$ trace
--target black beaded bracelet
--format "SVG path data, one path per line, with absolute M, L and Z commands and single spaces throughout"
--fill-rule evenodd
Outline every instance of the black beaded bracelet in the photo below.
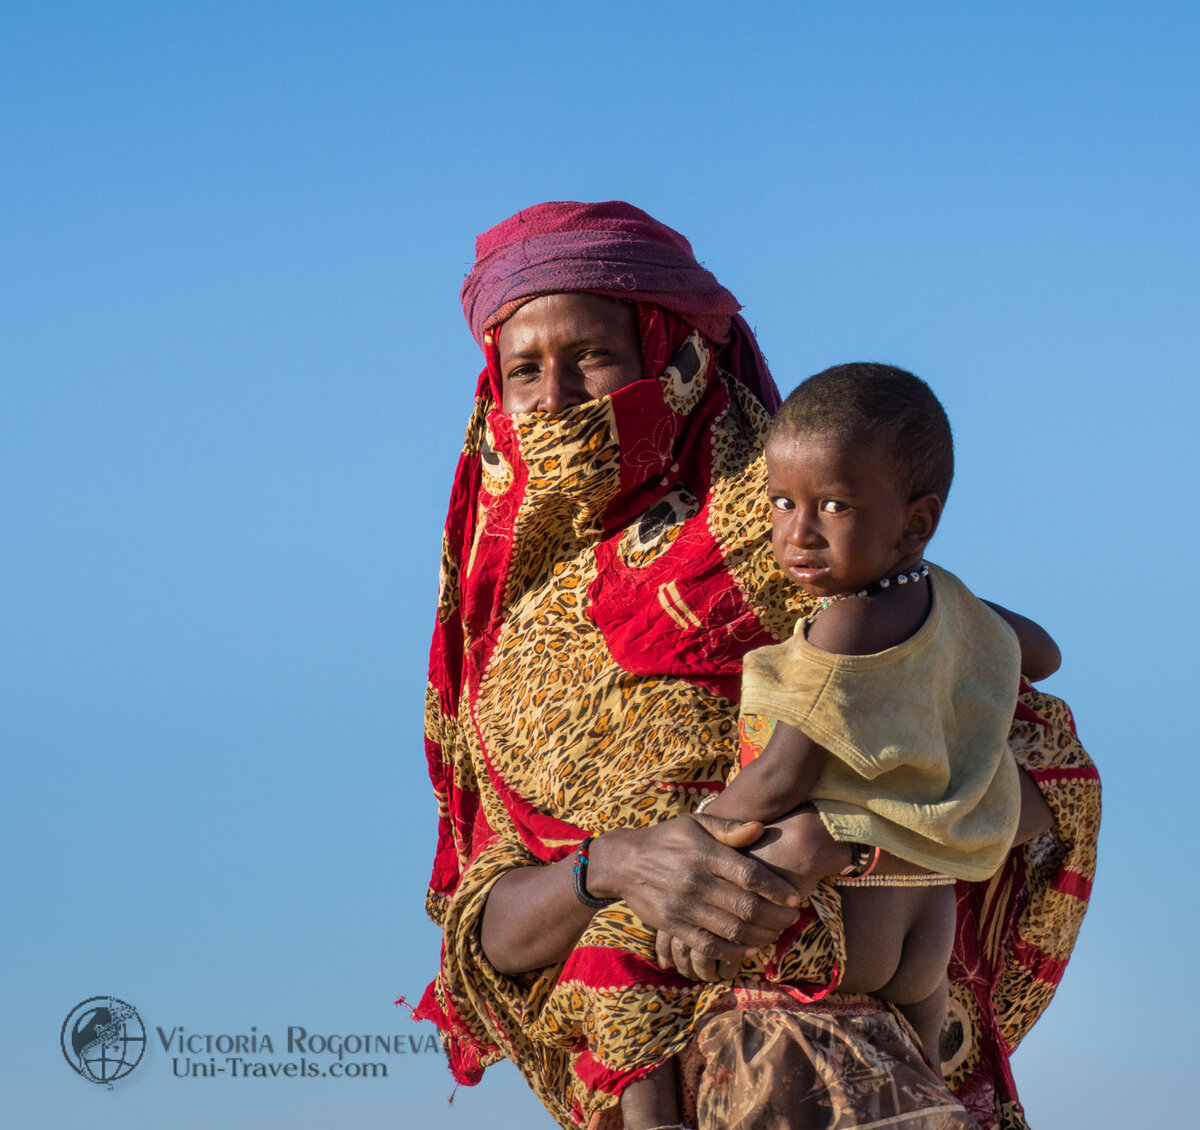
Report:
M 873 872 L 880 858 L 881 848 L 859 843 L 851 843 L 851 864 L 839 873 L 839 878 L 848 879 L 856 879 L 865 877 Z
M 588 835 L 580 844 L 576 853 L 576 860 L 573 870 L 573 881 L 575 895 L 579 901 L 590 908 L 597 909 L 608 906 L 619 900 L 615 898 L 598 898 L 593 896 L 588 892 L 586 884 L 589 858 L 588 850 L 594 837 Z

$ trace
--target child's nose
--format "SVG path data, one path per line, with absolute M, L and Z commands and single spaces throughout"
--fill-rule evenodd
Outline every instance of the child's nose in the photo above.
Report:
M 795 520 L 790 531 L 793 543 L 801 547 L 813 547 L 823 543 L 823 539 L 816 521 L 813 516 L 797 511 Z

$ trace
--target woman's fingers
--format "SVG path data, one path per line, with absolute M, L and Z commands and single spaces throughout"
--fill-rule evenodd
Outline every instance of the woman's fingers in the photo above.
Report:
M 679 973 L 693 980 L 704 979 L 698 975 L 692 963 L 693 950 L 682 942 L 679 938 L 675 937 L 672 940 L 672 964 Z
M 685 926 L 680 928 L 680 933 L 672 936 L 671 959 L 670 964 L 687 977 L 698 980 L 718 980 L 716 970 L 723 964 L 737 969 L 747 956 L 755 952 L 755 947 L 742 946 L 697 927 Z M 686 958 L 680 957 L 686 952 Z
M 724 910 L 688 899 L 682 899 L 663 906 L 663 924 L 658 933 L 655 948 L 659 966 L 664 969 L 674 968 L 688 977 L 707 980 L 716 979 L 714 966 L 707 967 L 707 975 L 702 976 L 695 971 L 696 961 L 724 962 L 739 966 L 745 957 L 762 946 L 771 943 L 791 921 L 784 922 L 775 927 L 765 927 L 744 922 Z M 685 948 L 693 953 L 682 968 L 676 961 Z M 647 922 L 649 914 L 632 903 L 632 909 Z
M 697 813 L 692 816 L 713 838 L 729 847 L 740 849 L 752 846 L 762 835 L 765 826 L 759 821 L 742 821 Z
M 732 973 L 727 973 L 723 971 L 730 968 L 736 969 L 741 964 L 709 957 L 694 951 L 689 951 L 693 972 L 693 978 L 707 982 L 715 982 L 732 978 Z
M 707 831 L 714 842 L 706 860 L 712 874 L 780 906 L 796 907 L 800 900 L 794 888 L 782 878 L 756 860 L 737 851 L 720 850 L 732 848 L 748 848 L 762 836 L 764 826 L 758 822 L 741 822 L 701 814 L 691 817 Z
M 659 967 L 665 971 L 674 968 L 672 945 L 674 940 L 672 935 L 660 929 L 656 936 L 656 954 Z
M 740 963 L 748 953 L 772 942 L 795 918 L 798 898 L 794 890 L 765 865 L 744 856 L 728 842 L 751 842 L 761 833 L 761 825 L 711 818 L 686 816 L 640 830 L 625 829 L 606 834 L 593 843 L 592 867 L 599 865 L 596 883 L 589 872 L 589 887 L 595 893 L 623 898 L 645 923 L 676 937 L 699 955 L 690 960 Z M 658 954 L 661 962 L 668 959 L 665 946 Z M 708 965 L 706 971 L 715 977 L 715 967 Z
M 771 942 L 796 919 L 797 912 L 794 908 L 769 901 L 748 891 L 741 886 L 716 876 L 710 875 L 696 877 L 683 891 L 687 897 L 684 909 L 696 924 L 716 935 L 746 947 L 758 948 Z
M 741 966 L 742 962 L 737 962 L 721 961 L 718 966 L 718 979 L 724 981 L 733 979 L 737 974 Z
M 656 952 L 660 968 L 675 971 L 694 980 L 715 981 L 732 980 L 740 967 L 740 960 L 727 961 L 709 957 L 700 953 L 665 931 L 658 931 L 656 938 Z
M 680 898 L 673 900 L 664 908 L 667 916 L 662 928 L 695 952 L 691 964 L 702 958 L 740 964 L 746 956 L 771 943 L 795 920 L 796 912 L 748 895 L 740 889 L 711 881 L 697 884 L 696 890 L 704 892 L 703 897 L 689 888 L 680 891 Z M 715 979 L 714 970 L 702 979 Z

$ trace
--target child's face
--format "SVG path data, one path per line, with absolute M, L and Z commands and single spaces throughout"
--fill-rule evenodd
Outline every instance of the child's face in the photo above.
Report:
M 772 539 L 774 556 L 784 573 L 806 592 L 816 596 L 834 596 L 856 591 L 880 579 L 895 575 L 918 562 L 940 514 L 940 502 L 932 495 L 910 502 L 897 479 L 889 435 L 884 434 L 853 442 L 822 435 L 783 435 L 773 438 L 767 446 L 768 490 L 772 505 Z

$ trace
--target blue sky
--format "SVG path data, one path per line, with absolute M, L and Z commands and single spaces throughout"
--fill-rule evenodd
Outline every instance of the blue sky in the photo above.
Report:
M 0 514 L 4 535 L 0 669 L 6 785 L 4 908 L 6 1110 L 26 1130 L 86 1121 L 91 1127 L 551 1126 L 510 1070 L 456 1096 L 437 1056 L 394 1054 L 386 1080 L 176 1079 L 155 1027 L 210 1034 L 312 1032 L 423 1036 L 390 1001 L 418 994 L 435 969 L 437 936 L 421 911 L 435 824 L 420 745 L 422 692 L 443 508 L 480 361 L 457 304 L 477 233 L 524 205 L 547 199 L 629 199 L 688 235 L 699 256 L 740 299 L 783 389 L 835 362 L 880 359 L 913 368 L 939 391 L 955 426 L 960 472 L 933 555 L 985 595 L 1039 618 L 1060 640 L 1066 661 L 1048 687 L 1068 699 L 1105 778 L 1106 817 L 1093 907 L 1058 999 L 1017 1057 L 1016 1074 L 1033 1125 L 1111 1128 L 1191 1119 L 1180 1077 L 1199 995 L 1186 940 L 1198 927 L 1187 876 L 1197 777 L 1187 716 L 1197 626 L 1188 568 L 1195 560 L 1198 278 L 1197 9 L 1188 3 L 848 3 L 646 4 L 409 7 L 390 3 L 6 4 L 0 18 Z M 152 1034 L 146 1062 L 110 1093 L 72 1076 L 57 1046 L 62 1021 L 77 1002 L 107 993 L 135 1004 Z

